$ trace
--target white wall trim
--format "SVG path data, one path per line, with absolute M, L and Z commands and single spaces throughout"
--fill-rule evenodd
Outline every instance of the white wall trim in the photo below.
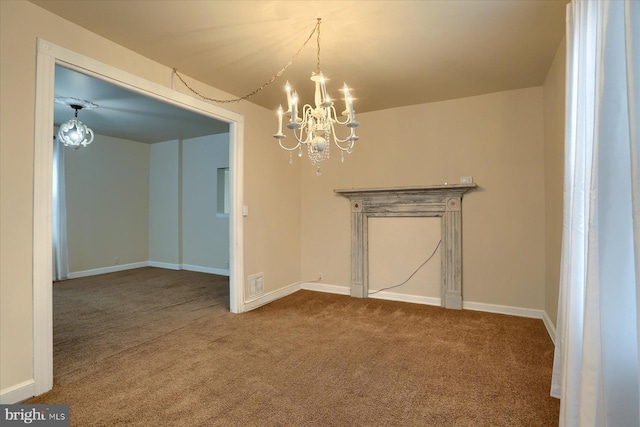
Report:
M 463 301 L 463 309 L 509 315 L 528 318 L 541 319 L 554 345 L 556 330 L 548 315 L 545 311 L 525 308 Z M 341 286 L 315 282 L 300 282 L 262 296 L 246 303 L 246 309 L 251 310 L 265 304 L 288 295 L 301 289 L 326 293 L 345 295 L 350 295 L 350 288 L 346 286 Z M 369 296 L 369 298 L 414 303 L 435 306 L 441 306 L 441 298 L 405 294 L 383 291 Z M 204 267 L 162 263 L 149 261 L 148 265 L 153 267 L 166 268 L 177 270 L 182 269 L 221 275 L 228 275 L 228 271 Z M 132 266 L 129 268 L 138 268 L 148 263 L 138 263 L 114 267 Z M 96 274 L 103 274 L 100 270 L 106 270 L 112 267 L 104 269 L 87 270 Z M 76 277 L 88 276 L 93 274 L 77 275 L 86 272 L 72 273 Z M 299 287 L 294 290 L 290 290 L 295 286 Z
M 436 306 L 441 306 L 441 298 L 404 294 L 382 291 L 368 296 L 368 298 L 375 299 L 379 299 L 405 302 Z
M 184 270 L 225 276 L 230 277 L 230 269 L 223 269 L 185 264 L 177 264 L 152 261 L 144 261 L 135 263 L 124 264 L 87 270 L 72 272 L 69 273 L 69 279 L 72 279 L 97 275 L 146 267 L 163 268 L 173 270 Z
M 246 312 L 257 308 L 279 299 L 294 293 L 301 289 L 302 289 L 302 282 L 298 282 L 283 288 L 270 292 L 259 297 L 245 302 L 244 306 Z
M 288 295 L 301 289 L 333 294 L 350 295 L 350 287 L 326 284 L 315 282 L 298 282 L 277 291 L 272 292 L 254 300 L 247 302 L 248 307 L 251 303 L 252 309 Z M 555 335 L 551 332 L 555 329 L 544 311 L 540 310 L 518 307 L 463 301 L 463 309 L 468 310 L 510 315 L 520 317 L 540 319 L 544 321 L 550 335 L 553 341 Z M 376 294 L 370 295 L 369 298 L 415 303 L 424 305 L 441 306 L 441 298 L 420 296 L 383 291 Z M 254 305 L 258 301 L 262 303 Z
M 33 230 L 33 348 L 35 395 L 42 394 L 53 387 L 53 341 L 51 275 L 52 267 L 52 140 L 55 74 L 56 63 L 91 76 L 176 106 L 229 123 L 229 163 L 231 171 L 231 193 L 232 202 L 230 218 L 230 311 L 236 313 L 244 311 L 243 219 L 242 214 L 244 163 L 243 159 L 244 139 L 244 115 L 201 100 L 189 95 L 145 79 L 83 55 L 38 38 L 37 45 L 35 110 Z M 171 76 L 171 68 L 165 67 L 167 76 Z
M 103 274 L 134 269 L 149 266 L 149 262 L 136 262 L 138 263 L 123 264 L 100 268 L 93 269 L 74 272 L 69 272 L 68 278 L 72 279 L 91 276 Z
M 229 226 L 230 230 L 229 250 L 230 282 L 230 311 L 235 314 L 245 311 L 244 296 L 244 219 L 242 215 L 243 210 L 244 196 L 244 115 L 236 115 L 229 127 L 229 155 L 231 200 Z
M 545 311 L 519 307 L 507 306 L 463 301 L 463 309 L 516 316 L 521 317 L 538 319 L 542 320 L 553 343 L 555 344 L 555 339 L 556 329 Z M 410 295 L 383 291 L 369 296 L 369 298 L 406 302 L 413 303 L 436 306 L 441 306 L 441 298 Z M 313 291 L 346 295 L 350 295 L 350 288 L 345 286 L 340 286 L 325 284 L 314 282 L 302 282 L 301 289 L 309 290 Z
M 53 120 L 55 76 L 55 50 L 53 45 L 43 40 L 38 40 L 37 45 L 34 144 L 33 259 L 32 267 L 33 277 L 33 366 L 34 396 L 43 393 L 53 388 L 53 337 L 52 252 L 53 243 L 52 234 L 52 223 L 53 147 L 51 133 L 54 125 Z
M 341 286 L 315 282 L 299 282 L 289 286 L 246 302 L 246 310 L 251 310 L 288 295 L 301 289 L 326 293 L 345 295 L 350 295 L 350 288 L 346 286 Z M 463 309 L 530 318 L 541 319 L 554 345 L 556 329 L 545 311 L 525 308 L 463 301 Z M 192 271 L 229 276 L 228 270 L 224 270 L 198 266 L 162 263 L 151 261 L 146 262 L 89 270 L 82 272 L 70 273 L 70 278 L 81 277 L 128 269 L 121 267 L 136 268 L 147 266 L 177 270 L 182 269 Z M 441 306 L 441 299 L 436 297 L 428 297 L 383 291 L 369 296 L 369 298 L 437 306 Z
M 463 309 L 480 311 L 524 317 L 528 318 L 541 319 L 550 337 L 555 346 L 555 340 L 556 330 L 547 313 L 543 310 L 530 309 L 526 308 L 497 305 L 469 302 L 463 302 Z
M 556 331 L 556 328 L 551 320 L 548 315 L 546 311 L 543 313 L 543 317 L 542 319 L 549 335 L 551 339 L 555 346 Z
M 469 310 L 480 311 L 499 314 L 503 314 L 529 318 L 542 319 L 543 317 L 543 310 L 530 309 L 526 308 L 480 303 L 463 301 L 463 309 Z
M 148 266 L 157 268 L 161 268 L 173 270 L 180 270 L 181 268 L 180 264 L 167 263 L 163 262 L 152 261 L 148 261 Z
M 219 275 L 224 276 L 230 276 L 230 271 L 227 269 L 222 269 L 209 267 L 205 267 L 185 264 L 181 264 L 181 269 L 189 271 L 206 273 Z
M 321 283 L 315 282 L 302 282 L 301 285 L 301 289 L 315 291 L 319 292 L 336 294 L 345 295 L 350 295 L 350 287 L 346 286 L 340 286 Z
M 34 379 L 28 380 L 10 387 L 0 390 L 0 404 L 15 404 L 30 398 L 35 395 L 35 383 Z

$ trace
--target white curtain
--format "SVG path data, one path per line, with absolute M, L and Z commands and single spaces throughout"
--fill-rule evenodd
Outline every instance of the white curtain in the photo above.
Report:
M 560 426 L 640 426 L 639 360 L 638 345 L 640 334 L 640 151 L 639 147 L 640 57 L 640 2 L 633 0 L 618 1 L 573 1 L 567 7 L 567 67 L 563 242 L 555 358 L 551 394 L 561 399 Z
M 66 197 L 64 155 L 64 147 L 54 136 L 53 147 L 53 198 L 52 215 L 53 225 L 52 229 L 53 253 L 53 281 L 60 280 L 68 278 L 69 271 L 68 262 L 67 231 Z

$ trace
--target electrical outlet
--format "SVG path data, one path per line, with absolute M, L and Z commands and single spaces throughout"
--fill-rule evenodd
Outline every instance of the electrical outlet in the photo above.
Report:
M 460 183 L 465 184 L 469 184 L 473 183 L 473 178 L 470 176 L 466 176 L 464 177 L 460 177 Z
M 119 257 L 114 257 L 113 260 L 113 265 L 118 265 L 120 262 Z

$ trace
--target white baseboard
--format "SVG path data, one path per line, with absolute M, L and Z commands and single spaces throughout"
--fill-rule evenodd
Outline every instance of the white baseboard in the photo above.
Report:
M 244 311 L 252 310 L 302 289 L 320 292 L 344 295 L 350 295 L 350 287 L 313 282 L 298 282 L 254 299 L 244 303 Z M 185 270 L 226 276 L 230 276 L 229 270 L 183 264 L 175 264 L 152 261 L 145 261 L 136 263 L 119 265 L 70 273 L 69 278 L 76 278 L 108 273 L 149 266 L 174 270 Z M 518 307 L 463 301 L 463 309 L 510 315 L 529 318 L 542 319 L 551 339 L 555 343 L 556 330 L 545 311 Z M 383 291 L 369 296 L 369 298 L 397 301 L 437 306 L 441 305 L 441 298 L 410 295 Z
M 463 301 L 463 309 L 468 310 L 479 311 L 530 318 L 541 319 L 544 324 L 551 339 L 555 343 L 555 338 L 556 330 L 545 311 L 518 307 L 498 305 Z M 380 299 L 405 302 L 436 306 L 441 306 L 441 298 L 410 295 L 383 291 L 367 297 L 374 299 Z M 303 282 L 301 288 L 307 290 L 345 295 L 350 295 L 350 287 L 323 284 L 315 282 Z
M 550 337 L 555 346 L 555 340 L 556 330 L 547 313 L 543 310 L 538 310 L 519 307 L 515 307 L 480 303 L 469 302 L 463 301 L 463 309 L 480 311 L 517 316 L 530 318 L 541 319 Z
M 541 310 L 499 305 L 463 301 L 463 309 L 501 314 L 511 315 L 521 317 L 541 319 L 543 318 L 543 311 Z
M 117 265 L 106 267 L 74 272 L 70 272 L 68 276 L 69 279 L 92 276 L 97 275 L 128 270 L 138 268 L 145 267 L 149 265 L 149 261 L 145 261 L 141 262 L 127 264 Z
M 180 264 L 167 263 L 163 262 L 153 261 L 148 261 L 148 266 L 157 268 L 161 268 L 173 270 L 180 270 Z
M 436 306 L 441 306 L 441 298 L 403 294 L 383 291 L 373 294 L 368 295 L 368 298 L 377 299 L 406 302 L 413 303 Z
M 541 310 L 499 305 L 463 301 L 463 309 L 510 315 L 529 318 L 544 319 L 545 312 Z M 441 306 L 441 298 L 412 295 L 382 291 L 368 296 L 368 298 L 406 302 L 436 306 Z M 301 289 L 345 295 L 350 295 L 350 288 L 348 287 L 317 283 L 318 282 L 302 282 Z
M 194 265 L 182 264 L 180 269 L 189 271 L 206 273 L 224 276 L 230 277 L 230 269 L 223 269 L 207 267 L 195 266 Z
M 556 328 L 546 312 L 547 311 L 545 311 L 542 319 L 549 335 L 551 339 L 555 346 L 556 331 Z
M 303 282 L 301 285 L 301 289 L 321 292 L 328 293 L 344 295 L 350 295 L 350 288 L 345 286 L 341 286 L 325 284 L 316 282 Z
M 32 379 L 28 380 L 10 387 L 0 390 L 0 404 L 15 404 L 35 396 L 35 381 Z
M 68 278 L 71 279 L 91 276 L 115 272 L 151 266 L 150 267 L 169 269 L 172 270 L 183 270 L 213 274 L 225 276 L 230 276 L 230 270 L 184 264 L 177 264 L 154 261 L 144 261 L 142 262 L 132 263 L 81 271 L 74 272 L 70 272 Z
M 303 282 L 298 282 L 275 291 L 265 294 L 261 296 L 245 302 L 243 311 L 249 311 L 289 295 L 296 292 L 301 289 L 302 289 L 301 284 Z

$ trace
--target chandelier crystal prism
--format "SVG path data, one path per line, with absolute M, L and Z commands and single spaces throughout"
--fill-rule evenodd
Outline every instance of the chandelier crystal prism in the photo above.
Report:
M 282 148 L 290 153 L 290 163 L 294 162 L 292 152 L 298 150 L 298 156 L 302 157 L 303 145 L 307 145 L 307 152 L 312 164 L 317 166 L 317 174 L 321 175 L 320 162 L 329 158 L 332 143 L 340 150 L 342 163 L 344 160 L 344 153 L 350 154 L 358 138 L 354 129 L 360 125 L 355 119 L 355 112 L 351 95 L 348 87 L 345 82 L 343 87 L 345 110 L 341 113 L 342 121 L 338 115 L 332 99 L 327 92 L 326 79 L 320 69 L 320 30 L 321 18 L 318 19 L 315 29 L 317 36 L 317 71 L 311 75 L 311 80 L 315 85 L 314 105 L 306 104 L 299 110 L 299 99 L 296 91 L 286 82 L 287 110 L 284 112 L 281 104 L 278 109 L 278 130 L 274 137 Z M 293 146 L 287 146 L 282 142 L 287 136 L 282 132 L 283 116 L 290 117 L 286 127 L 291 130 L 295 141 Z M 342 139 L 336 135 L 336 125 L 345 126 L 348 130 L 348 136 Z

